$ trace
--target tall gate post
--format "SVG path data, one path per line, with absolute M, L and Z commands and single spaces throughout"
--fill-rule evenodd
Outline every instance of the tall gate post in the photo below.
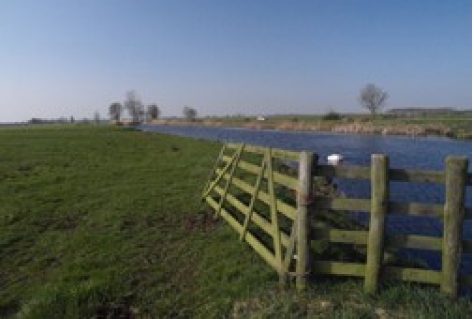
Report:
M 441 291 L 446 294 L 451 298 L 456 298 L 458 290 L 458 275 L 461 255 L 462 241 L 462 229 L 465 211 L 464 206 L 465 192 L 465 188 L 467 173 L 468 161 L 466 157 L 461 157 L 449 156 L 446 160 L 446 193 L 444 211 L 444 227 L 443 234 L 442 257 Z
M 296 279 L 296 288 L 300 291 L 306 289 L 307 279 L 309 272 L 309 221 L 307 216 L 308 212 L 308 205 L 310 204 L 312 195 L 312 177 L 313 157 L 313 153 L 304 151 L 300 153 L 298 186 L 297 199 L 298 210 L 296 223 L 297 223 L 297 242 Z M 318 160 L 315 156 L 315 162 Z
M 378 283 L 383 255 L 385 226 L 385 216 L 387 211 L 389 198 L 389 179 L 388 175 L 389 169 L 389 158 L 385 155 L 377 154 L 373 154 L 371 160 L 371 210 L 368 238 L 367 257 L 364 287 L 365 293 L 375 293 L 378 287 Z

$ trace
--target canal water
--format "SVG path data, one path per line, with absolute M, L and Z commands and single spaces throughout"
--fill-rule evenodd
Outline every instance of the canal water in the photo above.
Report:
M 139 127 L 144 131 L 162 133 L 209 140 L 245 143 L 297 151 L 307 150 L 318 154 L 321 162 L 325 162 L 326 156 L 336 153 L 344 156 L 344 165 L 370 166 L 371 154 L 385 154 L 389 156 L 391 168 L 421 169 L 432 170 L 443 170 L 446 157 L 452 155 L 466 156 L 469 160 L 469 169 L 471 173 L 472 146 L 471 141 L 460 141 L 437 137 L 418 137 L 367 135 L 352 135 L 315 132 L 290 132 L 270 130 L 258 130 L 235 128 L 224 128 L 193 126 L 177 126 L 143 125 Z M 439 204 L 444 202 L 445 189 L 443 185 L 419 184 L 400 182 L 390 182 L 390 189 L 391 200 L 402 202 L 415 202 Z M 403 216 L 394 214 L 387 217 L 387 232 L 437 236 L 442 237 L 442 222 L 436 218 L 413 216 Z M 344 180 L 337 180 L 338 187 L 347 197 L 370 198 L 370 181 Z M 437 270 L 441 269 L 441 260 L 439 252 L 412 250 L 407 249 L 402 253 L 409 256 L 423 257 L 429 264 L 430 268 Z M 461 266 L 461 274 L 471 274 L 472 264 L 472 254 L 464 254 Z M 465 240 L 472 240 L 472 220 L 464 222 L 463 235 Z M 472 191 L 470 185 L 466 190 L 466 207 L 472 207 Z M 362 223 L 367 223 L 369 217 L 364 213 L 357 213 L 357 217 Z

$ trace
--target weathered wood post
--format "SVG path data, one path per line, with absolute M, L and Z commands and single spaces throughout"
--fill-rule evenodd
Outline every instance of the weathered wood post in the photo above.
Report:
M 313 153 L 309 152 L 300 152 L 299 171 L 299 181 L 297 201 L 298 208 L 297 219 L 295 222 L 297 223 L 297 250 L 296 271 L 296 288 L 300 291 L 306 289 L 307 280 L 307 276 L 309 272 L 309 221 L 307 216 L 308 212 L 308 206 L 311 202 L 312 188 L 312 177 L 313 157 Z M 317 161 L 316 156 L 314 161 Z
M 389 180 L 388 176 L 389 164 L 389 158 L 385 155 L 377 154 L 373 154 L 371 160 L 371 212 L 368 239 L 367 258 L 364 287 L 365 293 L 375 293 L 377 290 L 383 254 L 385 226 L 385 217 L 387 210 L 389 198 Z
M 441 291 L 446 294 L 451 298 L 456 298 L 458 290 L 458 276 L 462 244 L 462 229 L 465 211 L 464 206 L 465 192 L 465 188 L 467 173 L 468 161 L 466 157 L 449 156 L 446 160 L 446 193 L 444 211 L 444 228 L 443 235 L 442 258 Z

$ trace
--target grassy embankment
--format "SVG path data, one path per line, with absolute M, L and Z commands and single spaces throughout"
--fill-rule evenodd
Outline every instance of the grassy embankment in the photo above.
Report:
M 365 134 L 401 135 L 412 136 L 442 136 L 460 139 L 472 139 L 472 119 L 470 114 L 460 115 L 455 113 L 453 114 L 424 116 L 414 117 L 398 117 L 386 115 L 378 116 L 374 121 L 368 116 L 354 114 L 340 115 L 339 119 L 329 119 L 319 115 L 272 116 L 268 117 L 266 121 L 259 121 L 254 117 L 235 116 L 223 117 L 216 117 L 197 120 L 193 122 L 184 122 L 180 120 L 159 120 L 154 122 L 161 124 L 177 124 L 196 125 L 240 127 L 256 129 L 271 129 L 297 131 L 312 131 Z
M 133 131 L 110 127 L 76 126 L 0 129 L 0 195 L 0 317 L 37 318 L 100 318 L 124 316 L 134 318 L 184 317 L 327 318 L 468 318 L 471 312 L 471 301 L 464 299 L 452 302 L 444 298 L 435 288 L 406 285 L 396 285 L 384 288 L 379 295 L 371 297 L 362 294 L 363 281 L 348 279 L 337 280 L 319 278 L 305 294 L 279 290 L 276 275 L 247 245 L 238 241 L 238 235 L 220 221 L 214 221 L 198 198 L 220 147 L 217 143 Z

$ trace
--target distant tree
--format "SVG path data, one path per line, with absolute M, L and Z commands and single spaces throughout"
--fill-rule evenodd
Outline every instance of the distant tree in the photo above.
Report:
M 144 107 L 141 101 L 138 97 L 135 91 L 131 90 L 133 91 L 128 91 L 126 94 L 126 98 L 124 104 L 124 108 L 128 110 L 129 114 L 132 118 L 132 123 L 137 124 L 142 122 L 144 118 L 145 113 L 144 111 Z
M 74 123 L 75 121 L 74 117 L 72 115 L 70 118 L 70 123 Z
M 152 104 L 147 107 L 147 118 L 153 120 L 158 119 L 160 115 L 160 111 L 159 107 L 155 104 Z
M 95 112 L 94 115 L 94 121 L 97 125 L 100 121 L 100 116 L 99 112 Z
M 121 117 L 122 111 L 122 104 L 118 102 L 113 102 L 109 107 L 109 115 L 111 120 L 117 122 L 119 122 Z
M 186 120 L 190 121 L 194 121 L 196 119 L 197 115 L 197 111 L 193 108 L 186 106 L 183 109 L 183 115 Z
M 375 118 L 376 114 L 381 109 L 388 98 L 388 93 L 379 88 L 373 84 L 369 83 L 361 90 L 359 99 L 362 106 L 370 111 L 372 118 Z
M 38 118 L 33 118 L 29 120 L 28 123 L 31 124 L 40 124 L 44 121 L 42 119 Z
M 343 118 L 342 115 L 334 111 L 330 111 L 330 112 L 326 114 L 321 118 L 324 120 L 341 120 Z

